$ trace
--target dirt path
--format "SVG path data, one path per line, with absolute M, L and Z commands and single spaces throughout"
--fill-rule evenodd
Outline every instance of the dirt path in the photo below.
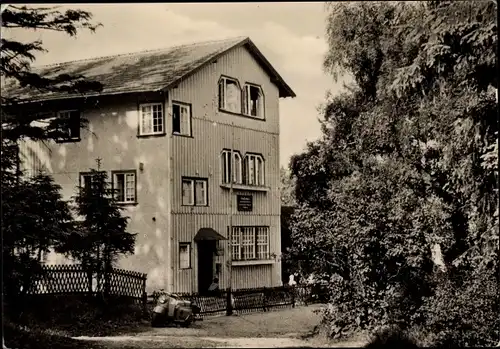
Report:
M 115 337 L 79 337 L 80 340 L 95 341 L 100 342 L 105 348 L 136 349 L 140 348 L 144 349 L 177 348 L 223 348 L 227 347 L 234 348 L 284 348 L 303 347 L 319 348 L 342 347 L 361 347 L 364 343 L 360 341 L 356 342 L 332 343 L 328 344 L 319 342 L 314 340 L 308 340 L 293 338 L 276 337 L 272 338 L 258 337 L 254 338 L 248 337 L 233 338 L 211 337 L 164 336 L 117 336 Z
M 260 347 L 358 347 L 362 346 L 363 342 L 327 343 L 314 339 L 304 339 L 305 336 L 309 335 L 320 320 L 320 314 L 316 312 L 322 307 L 318 305 L 312 305 L 307 307 L 279 310 L 263 313 L 214 318 L 195 323 L 189 328 L 157 328 L 145 327 L 136 332 L 121 336 L 105 337 L 78 337 L 74 339 L 97 342 L 105 348 L 136 349 L 141 348 L 145 349 L 178 348 L 249 347 L 255 348 Z

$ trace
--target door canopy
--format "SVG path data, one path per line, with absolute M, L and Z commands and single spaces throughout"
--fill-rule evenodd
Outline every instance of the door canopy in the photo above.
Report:
M 211 228 L 201 228 L 199 230 L 194 238 L 194 241 L 211 241 L 226 240 L 226 238 Z

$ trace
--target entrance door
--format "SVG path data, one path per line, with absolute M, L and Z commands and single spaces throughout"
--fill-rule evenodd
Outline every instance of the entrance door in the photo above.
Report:
M 202 294 L 207 292 L 209 287 L 213 281 L 214 275 L 213 267 L 215 246 L 215 241 L 197 241 L 198 251 L 198 292 Z

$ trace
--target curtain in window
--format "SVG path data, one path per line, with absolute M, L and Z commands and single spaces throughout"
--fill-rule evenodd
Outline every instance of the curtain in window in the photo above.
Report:
M 182 183 L 182 204 L 185 205 L 191 205 L 193 204 L 192 195 L 192 189 L 193 191 L 192 184 L 193 184 L 191 180 L 184 180 Z
M 206 185 L 205 181 L 196 181 L 195 184 L 195 195 L 196 205 L 202 206 L 206 205 Z
M 189 108 L 186 106 L 181 106 L 180 109 L 180 133 L 184 135 L 190 135 L 191 131 L 190 128 L 190 117 Z
M 141 112 L 141 117 L 142 133 L 147 134 L 152 133 L 152 110 L 151 106 L 143 106 Z
M 240 112 L 241 104 L 241 96 L 240 91 L 236 83 L 232 81 L 226 80 L 226 105 L 225 109 L 230 111 L 233 112 L 238 113 Z

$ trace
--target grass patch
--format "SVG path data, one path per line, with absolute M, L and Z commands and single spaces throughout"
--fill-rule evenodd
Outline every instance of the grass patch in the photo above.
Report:
M 105 302 L 95 298 L 76 296 L 39 295 L 26 298 L 22 311 L 15 322 L 20 328 L 30 328 L 70 337 L 83 336 L 108 336 L 137 331 L 149 322 L 149 313 L 144 311 L 140 305 L 135 304 L 129 300 L 121 298 L 109 299 Z
M 72 339 L 68 337 L 59 335 L 45 330 L 37 329 L 30 329 L 25 327 L 21 328 L 11 323 L 4 323 L 3 332 L 6 346 L 10 349 L 38 349 L 42 348 L 63 349 L 103 349 L 104 347 L 97 343 L 85 342 Z

